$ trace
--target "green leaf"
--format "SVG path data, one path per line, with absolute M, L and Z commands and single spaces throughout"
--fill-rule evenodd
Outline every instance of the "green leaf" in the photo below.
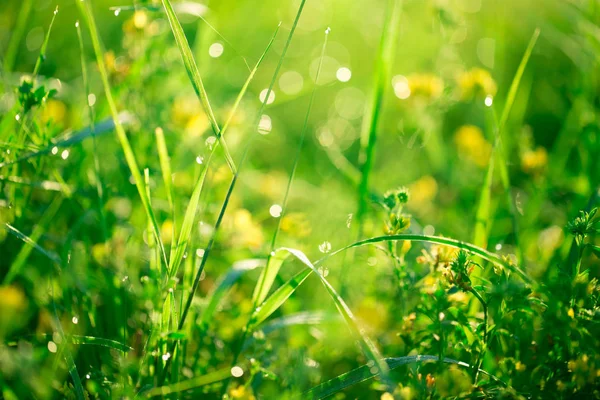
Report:
M 170 394 L 198 388 L 207 385 L 224 380 L 231 376 L 230 368 L 226 368 L 217 371 L 208 373 L 201 376 L 169 385 L 153 388 L 142 394 L 146 397 L 165 396 Z

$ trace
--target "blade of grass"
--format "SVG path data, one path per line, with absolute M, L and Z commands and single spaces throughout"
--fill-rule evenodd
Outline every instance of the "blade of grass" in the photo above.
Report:
M 193 55 L 182 27 L 169 0 L 162 0 L 163 5 L 183 61 L 189 78 L 208 118 L 213 131 L 223 148 L 226 160 L 233 174 L 235 174 L 237 169 L 225 142 L 211 106 L 197 65 L 193 57 Z
M 175 208 L 173 199 L 172 180 L 172 173 L 169 154 L 164 135 L 164 130 L 158 126 L 155 130 L 156 141 L 159 158 L 163 180 L 167 194 L 167 198 L 171 215 L 172 222 L 172 229 L 171 233 L 172 237 L 172 243 L 170 247 L 169 263 L 172 263 L 174 259 L 175 247 L 173 244 L 176 237 L 176 221 Z M 172 270 L 170 266 L 168 270 Z
M 272 236 L 266 268 L 262 272 L 256 286 L 253 297 L 253 303 L 254 307 L 265 299 L 270 290 L 275 278 L 279 271 L 280 266 L 287 257 L 288 252 L 283 252 L 284 256 L 279 252 L 279 256 L 272 262 L 273 254 L 277 255 L 274 251 L 281 224 L 287 210 L 287 205 L 291 188 L 296 172 L 298 164 L 304 145 L 310 115 L 315 96 L 318 86 L 318 81 L 320 74 L 330 31 L 328 27 L 325 32 L 325 38 L 323 44 L 315 77 L 315 83 L 309 101 L 303 124 L 301 134 L 296 153 L 289 176 L 282 203 L 281 204 L 282 209 Z
M 40 246 L 32 239 L 11 225 L 7 223 L 5 225 L 5 229 L 10 233 L 32 247 L 37 251 L 45 256 L 56 264 L 60 269 L 62 266 L 61 259 L 57 255 L 46 250 Z
M 225 368 L 214 372 L 208 373 L 198 377 L 193 378 L 169 385 L 153 388 L 144 393 L 139 394 L 149 398 L 157 396 L 165 396 L 170 394 L 199 388 L 203 386 L 218 382 L 228 378 L 231 374 L 229 368 Z
M 384 236 L 374 237 L 356 242 L 341 248 L 330 253 L 326 256 L 315 262 L 316 265 L 320 264 L 331 257 L 352 248 L 389 241 L 399 241 L 404 240 L 439 244 L 465 250 L 466 251 L 504 268 L 518 275 L 527 283 L 531 285 L 536 285 L 536 282 L 517 266 L 505 260 L 501 257 L 482 248 L 469 243 L 450 238 L 424 235 L 414 234 L 398 234 Z
M 365 365 L 340 375 L 332 379 L 322 383 L 314 387 L 302 395 L 302 398 L 313 399 L 322 399 L 333 395 L 351 386 L 375 377 L 379 373 L 373 373 L 370 369 L 369 365 Z M 437 362 L 440 357 L 431 355 L 418 355 L 414 356 L 409 356 L 393 358 L 386 358 L 385 362 L 390 370 L 395 369 L 403 365 L 426 362 Z M 473 367 L 464 362 L 445 357 L 442 361 L 444 363 L 457 365 L 471 370 Z M 487 372 L 480 369 L 479 371 L 505 386 L 506 384 Z
M 297 274 L 298 280 L 293 279 L 283 286 L 285 289 L 276 292 L 277 296 L 273 301 L 269 298 L 257 309 L 256 316 L 262 320 L 268 317 L 267 312 L 271 313 L 275 310 L 274 306 L 278 304 L 281 305 L 310 274 L 312 272 L 318 276 L 338 310 L 344 319 L 349 329 L 359 342 L 362 351 L 366 358 L 370 360 L 373 364 L 372 368 L 377 369 L 382 376 L 384 382 L 390 391 L 393 391 L 393 386 L 388 374 L 389 370 L 387 365 L 383 360 L 377 348 L 368 336 L 360 329 L 352 312 L 345 302 L 328 281 L 317 269 L 304 253 L 296 249 L 288 248 L 281 248 L 280 250 L 288 252 L 307 267 L 304 270 Z M 250 327 L 255 327 L 256 323 L 252 323 Z M 250 319 L 255 320 L 255 315 Z M 262 311 L 264 307 L 266 311 Z
M 28 238 L 19 237 L 31 246 L 23 246 L 12 263 L 2 283 L 4 285 L 8 285 L 13 281 L 15 277 L 19 275 L 32 250 L 35 248 L 40 248 L 37 243 L 48 228 L 48 226 L 53 219 L 60 208 L 63 200 L 62 196 L 57 196 L 48 207 Z
M 100 164 L 98 154 L 97 140 L 95 130 L 95 115 L 93 106 L 88 100 L 91 93 L 87 68 L 84 50 L 83 40 L 79 21 L 75 23 L 77 33 L 80 51 L 80 57 L 83 82 L 86 96 L 85 98 L 87 106 L 91 134 L 93 147 L 94 171 L 96 178 L 96 187 L 98 199 L 97 204 L 98 212 L 100 217 L 100 221 L 102 229 L 104 242 L 108 243 L 108 231 L 104 209 L 104 195 L 103 184 L 100 171 Z
M 384 24 L 380 41 L 374 78 L 374 86 L 367 107 L 363 122 L 361 133 L 359 160 L 361 175 L 358 191 L 358 206 L 357 215 L 358 237 L 362 236 L 362 227 L 364 216 L 367 211 L 370 173 L 374 162 L 374 153 L 379 123 L 379 116 L 383 106 L 384 95 L 388 86 L 390 72 L 399 24 L 401 7 L 400 0 L 388 0 L 386 8 Z
M 490 157 L 489 164 L 476 213 L 476 223 L 474 234 L 473 243 L 478 246 L 487 247 L 488 234 L 492 224 L 490 212 L 491 196 L 491 190 L 493 181 L 494 165 L 494 159 L 498 160 L 498 166 L 503 186 L 507 197 L 507 201 L 513 220 L 513 231 L 518 248 L 518 238 L 516 212 L 512 199 L 510 191 L 510 184 L 508 170 L 502 148 L 502 144 L 506 122 L 507 122 L 519 88 L 522 77 L 540 33 L 539 27 L 534 33 L 521 60 L 510 87 L 496 131 L 496 135 L 494 147 Z
M 56 17 L 58 13 L 58 6 L 56 6 L 55 10 L 46 34 L 44 40 L 40 49 L 40 53 L 34 67 L 33 74 L 34 81 L 38 74 L 42 64 L 45 59 L 46 51 L 49 41 L 50 36 Z
M 215 226 L 195 275 L 186 301 L 182 311 L 178 326 L 178 330 L 182 329 L 184 325 L 196 291 L 200 282 L 203 270 L 215 240 L 218 230 L 220 226 L 239 173 L 239 168 L 232 180 L 217 219 Z M 248 86 L 250 81 L 254 76 L 256 71 L 273 43 L 276 36 L 279 30 L 280 24 L 277 28 L 272 37 L 265 50 L 251 73 L 237 98 L 229 119 L 231 119 L 239 104 Z M 170 357 L 165 366 L 163 374 L 159 379 L 159 384 L 162 384 L 166 378 L 170 364 Z M 274 77 L 271 82 L 269 94 L 274 84 L 276 77 Z M 285 50 L 279 61 L 278 68 L 281 65 L 285 52 Z M 260 116 L 266 103 L 267 96 L 262 105 Z M 250 144 L 249 143 L 243 156 L 242 161 L 245 157 Z M 176 341 L 172 347 L 171 354 L 175 349 Z M 212 154 L 217 149 L 214 145 Z M 222 132 L 224 134 L 227 123 Z M 288 42 L 290 41 L 290 37 L 288 37 Z M 251 137 L 250 143 L 253 141 Z M 255 125 L 258 125 L 258 120 Z M 208 161 L 206 166 L 208 168 Z
M 5 72 L 13 71 L 17 55 L 18 55 L 20 43 L 25 33 L 27 26 L 27 21 L 31 12 L 33 0 L 23 0 L 19 12 L 15 25 L 12 29 L 12 33 L 4 56 L 3 65 Z
M 44 181 L 35 182 L 27 181 L 17 176 L 6 176 L 0 175 L 0 181 L 4 182 L 8 182 L 14 184 L 34 187 L 49 191 L 63 192 L 66 190 L 71 193 L 75 190 L 72 186 L 66 185 L 66 188 L 64 183 L 54 181 L 42 180 Z
M 108 75 L 104 61 L 104 51 L 101 44 L 99 35 L 94 17 L 89 6 L 88 1 L 75 1 L 87 24 L 91 39 L 108 105 L 113 119 L 118 138 L 122 148 L 129 168 L 132 175 L 142 203 L 148 217 L 152 223 L 153 230 L 153 234 L 159 247 L 164 263 L 164 269 L 166 270 L 168 263 L 164 246 L 156 218 L 154 213 L 150 205 L 149 199 L 145 191 L 143 180 L 137 162 L 136 158 L 124 129 L 119 119 L 119 115 L 116 105 L 112 96 Z

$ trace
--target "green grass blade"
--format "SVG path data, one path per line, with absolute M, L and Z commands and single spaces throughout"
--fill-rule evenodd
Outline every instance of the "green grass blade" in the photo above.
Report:
M 266 268 L 262 271 L 256 286 L 255 287 L 252 298 L 253 304 L 259 304 L 263 303 L 268 294 L 283 263 L 289 257 L 289 252 L 278 250 L 270 255 L 267 261 Z
M 369 365 L 364 365 L 360 367 L 331 379 L 316 386 L 304 393 L 302 397 L 308 399 L 322 399 L 333 395 L 351 386 L 375 377 L 380 374 L 371 372 Z M 404 365 L 415 363 L 432 362 L 437 362 L 440 357 L 431 355 L 417 355 L 415 356 L 409 356 L 393 358 L 386 358 L 385 362 L 390 370 L 392 370 Z M 473 367 L 466 363 L 449 358 L 445 358 L 441 361 L 444 363 L 457 365 L 465 368 L 472 369 Z M 496 381 L 501 383 L 505 386 L 499 379 L 480 369 L 479 371 Z
M 102 338 L 91 336 L 71 335 L 67 337 L 71 343 L 79 345 L 93 345 L 105 347 L 123 352 L 133 351 L 133 348 L 127 345 L 117 341 L 110 339 Z
M 311 268 L 305 268 L 281 286 L 258 307 L 252 315 L 250 324 L 248 330 L 251 331 L 263 322 L 277 310 L 293 294 L 297 287 L 301 285 L 312 272 Z
M 268 334 L 283 328 L 286 327 L 298 325 L 320 325 L 326 323 L 335 323 L 342 322 L 342 318 L 339 314 L 319 311 L 307 311 L 303 312 L 299 312 L 291 315 L 287 315 L 273 320 L 261 326 L 261 331 Z
M 234 284 L 246 273 L 264 265 L 264 260 L 250 259 L 235 263 L 232 267 L 218 282 L 213 292 L 208 296 L 209 301 L 201 316 L 200 325 L 202 329 L 206 329 L 209 325 L 221 301 Z
M 19 275 L 29 256 L 32 250 L 35 248 L 39 251 L 46 252 L 37 243 L 41 237 L 46 231 L 50 223 L 56 215 L 62 203 L 63 197 L 57 196 L 47 209 L 29 237 L 25 237 L 25 235 L 17 236 L 30 245 L 31 246 L 23 246 L 12 263 L 3 281 L 3 285 L 7 285 L 11 283 L 15 277 Z M 8 225 L 9 229 L 13 228 Z M 58 260 L 58 264 L 60 264 L 60 260 Z
M 275 304 L 282 304 L 286 300 L 281 301 L 283 298 L 282 294 L 288 296 L 284 298 L 287 299 L 312 271 L 318 276 L 330 296 L 336 307 L 344 319 L 348 327 L 359 342 L 362 351 L 367 358 L 374 363 L 374 367 L 378 370 L 387 386 L 392 387 L 388 375 L 388 366 L 383 362 L 379 351 L 369 337 L 360 329 L 352 312 L 345 302 L 328 281 L 316 268 L 303 252 L 296 249 L 288 248 L 283 248 L 279 250 L 287 251 L 307 267 L 296 276 L 297 280 L 293 280 L 285 284 L 286 290 L 281 294 L 276 292 L 279 301 L 271 303 L 274 304 L 266 310 L 273 314 L 271 310 Z M 262 311 L 265 304 L 262 305 L 252 319 L 254 321 L 263 320 L 266 313 Z M 265 302 L 271 304 L 270 298 Z M 256 327 L 256 322 L 251 325 Z
M 253 296 L 253 302 L 254 306 L 263 302 L 269 292 L 281 265 L 289 253 L 285 252 L 274 252 L 274 250 L 281 224 L 286 212 L 290 192 L 302 151 L 307 131 L 309 118 L 318 85 L 318 81 L 320 74 L 327 44 L 330 28 L 327 28 L 325 32 L 325 39 L 322 48 L 315 78 L 315 84 L 313 88 L 305 116 L 300 138 L 296 153 L 288 179 L 282 203 L 281 204 L 282 209 L 272 236 L 266 268 L 262 272 L 257 283 Z
M 43 41 L 38 58 L 34 67 L 33 74 L 34 80 L 37 75 L 45 58 L 46 51 L 51 33 L 56 17 L 58 13 L 58 5 L 54 12 L 49 26 Z
M 205 166 L 204 165 L 193 191 L 184 216 L 181 229 L 173 256 L 170 261 L 169 270 L 169 277 L 175 276 L 184 257 L 186 249 L 190 240 L 191 234 L 199 204 L 200 197 L 208 169 L 208 165 L 214 153 L 211 154 Z
M 516 223 L 516 217 L 514 208 L 510 194 L 510 186 L 508 170 L 502 151 L 501 145 L 505 126 L 516 97 L 522 77 L 536 43 L 539 36 L 540 30 L 536 29 L 521 60 L 510 87 L 503 109 L 497 129 L 494 147 L 490 156 L 490 160 L 484 183 L 481 190 L 479 202 L 476 213 L 476 224 L 474 232 L 473 243 L 479 246 L 487 247 L 488 234 L 491 227 L 491 214 L 490 210 L 491 202 L 491 192 L 493 181 L 494 165 L 494 161 L 498 160 L 498 167 L 504 189 L 507 193 L 508 204 L 513 216 L 513 222 Z M 517 237 L 516 227 L 514 227 L 515 237 Z
M 45 180 L 41 181 L 29 181 L 25 180 L 20 177 L 16 176 L 6 176 L 0 175 L 0 182 L 6 182 L 14 184 L 33 187 L 48 191 L 63 192 L 71 193 L 74 191 L 74 187 L 65 184 L 61 182 Z
M 169 0 L 162 0 L 163 5 L 178 47 L 180 52 L 188 75 L 196 93 L 202 105 L 211 125 L 213 131 L 223 148 L 226 160 L 232 172 L 236 173 L 236 167 L 234 162 L 223 138 L 207 95 L 200 72 L 194 59 L 192 51 L 189 46 L 188 42 L 182 27 Z
M 62 265 L 61 259 L 57 255 L 46 250 L 40 246 L 32 239 L 11 225 L 7 223 L 4 228 L 10 233 L 32 247 L 37 251 L 45 256 L 52 261 L 60 268 Z M 16 272 L 13 272 L 12 274 L 11 281 L 16 273 Z
M 162 175 L 166 190 L 168 202 L 172 213 L 174 207 L 173 203 L 172 180 L 172 174 L 169 154 L 164 135 L 162 128 L 156 128 L 155 133 L 158 153 L 161 169 Z
M 527 284 L 535 285 L 535 281 L 517 266 L 506 261 L 501 257 L 482 248 L 469 243 L 450 238 L 424 235 L 414 234 L 400 234 L 396 235 L 391 235 L 375 237 L 356 242 L 341 248 L 330 253 L 326 256 L 315 262 L 316 266 L 333 256 L 352 248 L 384 242 L 391 241 L 398 241 L 405 240 L 421 242 L 425 242 L 439 244 L 465 250 L 470 253 L 478 256 L 484 259 L 519 275 Z
M 132 175 L 141 200 L 146 213 L 152 224 L 153 232 L 161 253 L 164 263 L 165 269 L 168 264 L 166 254 L 157 221 L 144 187 L 143 179 L 138 166 L 135 155 L 119 118 L 119 114 L 111 92 L 108 75 L 104 61 L 104 51 L 101 44 L 99 35 L 94 18 L 87 1 L 76 1 L 81 13 L 86 21 L 90 35 L 106 98 L 114 123 L 115 129 L 129 168 Z
M 231 376 L 230 368 L 225 368 L 220 370 L 202 375 L 198 377 L 172 384 L 151 389 L 142 395 L 149 398 L 157 396 L 165 396 L 173 393 L 177 393 L 197 388 L 224 380 Z
M 399 25 L 401 5 L 399 0 L 388 0 L 382 34 L 379 47 L 374 85 L 364 118 L 361 133 L 359 160 L 361 175 L 358 191 L 358 206 L 357 217 L 359 237 L 362 229 L 363 218 L 367 210 L 368 203 L 369 183 L 370 174 L 374 161 L 374 153 L 379 123 L 379 117 L 383 104 L 384 96 L 389 83 L 390 69 L 395 48 L 396 37 L 399 30 Z
M 15 63 L 19 50 L 19 46 L 27 27 L 27 23 L 34 1 L 32 0 L 23 0 L 18 15 L 15 26 L 11 29 L 12 33 L 4 56 L 3 67 L 6 72 L 13 71 Z

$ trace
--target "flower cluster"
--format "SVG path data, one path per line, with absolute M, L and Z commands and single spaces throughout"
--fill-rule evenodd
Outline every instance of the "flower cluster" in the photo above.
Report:
M 389 214 L 388 218 L 385 224 L 385 230 L 386 234 L 391 235 L 401 233 L 410 227 L 410 215 L 403 213 L 403 207 L 408 202 L 409 196 L 408 188 L 402 187 L 395 190 L 387 191 L 384 195 L 382 204 Z

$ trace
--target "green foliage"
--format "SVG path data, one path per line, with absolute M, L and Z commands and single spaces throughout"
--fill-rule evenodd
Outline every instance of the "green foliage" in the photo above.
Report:
M 102 0 L 76 0 L 59 8 L 51 1 L 10 0 L 1 2 L 0 61 L 0 398 L 5 399 L 196 399 L 525 399 L 600 398 L 600 193 L 599 8 L 594 0 L 532 2 L 379 0 L 221 1 L 147 0 L 118 5 Z

